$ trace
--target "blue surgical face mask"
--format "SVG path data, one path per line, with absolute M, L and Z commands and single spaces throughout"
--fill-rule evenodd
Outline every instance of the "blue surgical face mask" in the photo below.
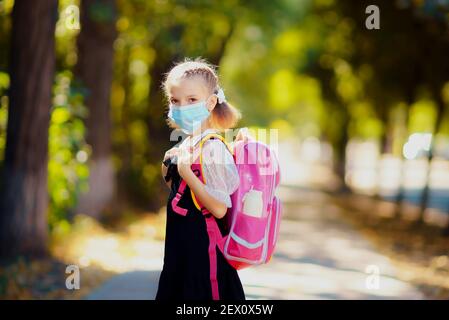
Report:
M 200 102 L 188 105 L 182 106 L 174 106 L 172 103 L 169 107 L 168 117 L 172 120 L 187 134 L 191 134 L 197 129 L 201 126 L 202 122 L 208 118 L 210 114 L 206 106 L 206 100 Z

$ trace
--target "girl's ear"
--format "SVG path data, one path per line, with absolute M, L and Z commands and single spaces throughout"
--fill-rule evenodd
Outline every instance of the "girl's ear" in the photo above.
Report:
M 212 111 L 215 107 L 217 105 L 218 99 L 216 95 L 212 95 L 209 99 L 209 100 L 207 104 L 207 109 L 210 111 L 208 112 L 212 112 Z

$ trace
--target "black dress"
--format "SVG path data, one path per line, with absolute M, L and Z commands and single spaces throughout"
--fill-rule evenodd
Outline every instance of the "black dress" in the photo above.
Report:
M 194 204 L 188 184 L 178 205 L 189 210 L 186 216 L 179 215 L 172 208 L 171 201 L 175 196 L 181 181 L 176 165 L 170 163 L 169 170 L 172 174 L 171 192 L 168 199 L 164 261 L 163 269 L 160 276 L 156 300 L 212 300 L 212 289 L 210 279 L 209 255 L 208 251 L 209 241 L 205 218 L 202 213 Z M 237 272 L 226 260 L 220 250 L 216 247 L 217 257 L 217 276 L 220 300 L 245 300 L 243 288 Z M 215 219 L 223 236 L 226 232 L 223 219 Z

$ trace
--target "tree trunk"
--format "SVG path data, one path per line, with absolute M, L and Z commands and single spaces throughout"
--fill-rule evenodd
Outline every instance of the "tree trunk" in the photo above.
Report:
M 376 171 L 377 173 L 376 192 L 374 198 L 378 200 L 382 200 L 381 191 L 379 186 L 381 182 L 380 179 L 382 178 L 381 173 L 382 168 L 381 164 L 381 160 L 383 155 L 392 154 L 393 152 L 393 142 L 392 125 L 390 121 L 390 117 L 388 111 L 388 109 L 384 107 L 385 108 L 378 108 L 380 109 L 378 114 L 379 118 L 383 125 L 383 129 L 382 134 L 380 140 L 380 157 L 377 163 L 377 167 Z
M 335 158 L 334 170 L 337 175 L 341 181 L 341 186 L 339 191 L 345 193 L 350 191 L 350 190 L 346 183 L 346 148 L 349 141 L 349 132 L 348 134 L 349 121 L 350 121 L 348 112 L 345 108 L 345 106 L 342 106 L 343 118 L 342 128 L 341 132 L 341 136 L 337 142 L 335 148 L 336 157 Z
M 111 202 L 114 195 L 115 187 L 114 171 L 111 160 L 111 129 L 110 106 L 110 97 L 113 74 L 113 63 L 114 55 L 113 44 L 117 35 L 115 27 L 116 15 L 116 4 L 114 0 L 81 0 L 81 29 L 78 39 L 78 60 L 75 70 L 76 77 L 81 86 L 87 89 L 87 95 L 85 100 L 89 113 L 86 123 L 87 131 L 87 143 L 92 147 L 92 154 L 89 160 L 89 191 L 80 196 L 77 212 L 86 214 L 99 219 L 100 214 Z
M 404 125 L 406 134 L 403 141 L 401 145 L 405 145 L 405 140 L 408 139 L 409 134 L 409 128 L 410 106 L 414 103 L 415 99 L 415 93 L 417 85 L 420 81 L 421 77 L 421 70 L 415 65 L 412 70 L 411 75 L 405 89 L 405 95 L 407 106 L 405 121 Z M 405 160 L 402 154 L 401 157 L 401 163 L 399 183 L 399 187 L 398 192 L 396 196 L 396 207 L 394 217 L 396 219 L 400 219 L 402 215 L 402 210 L 405 193 L 404 183 L 405 175 Z
M 430 185 L 431 167 L 434 156 L 435 142 L 435 137 L 440 131 L 443 121 L 445 114 L 445 103 L 441 96 L 441 89 L 434 89 L 434 98 L 437 104 L 437 109 L 436 122 L 432 134 L 430 148 L 428 154 L 428 166 L 426 176 L 426 184 L 423 190 L 423 194 L 421 199 L 420 208 L 420 214 L 417 222 L 421 224 L 424 220 L 425 210 L 427 209 L 430 196 Z
M 0 202 L 0 256 L 4 258 L 18 255 L 41 256 L 46 253 L 48 231 L 47 214 L 48 203 L 47 180 L 48 146 L 48 130 L 50 117 L 51 95 L 54 76 L 55 55 L 54 50 L 55 43 L 54 34 L 57 15 L 57 0 L 23 0 L 15 2 L 12 14 L 12 32 L 10 78 L 11 78 L 6 147 L 1 183 Z

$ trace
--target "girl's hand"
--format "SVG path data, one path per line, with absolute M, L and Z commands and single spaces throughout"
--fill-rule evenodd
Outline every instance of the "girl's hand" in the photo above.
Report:
M 177 165 L 178 169 L 178 172 L 182 178 L 185 178 L 185 175 L 191 172 L 191 166 L 193 162 L 192 148 L 188 147 L 184 148 L 179 149 Z
M 235 141 L 244 140 L 244 141 L 249 139 L 253 139 L 253 138 L 249 133 L 249 131 L 247 127 L 243 127 L 245 128 L 241 128 L 237 134 Z
M 212 196 L 206 191 L 204 183 L 195 175 L 191 168 L 192 163 L 196 158 L 194 160 L 193 153 L 194 149 L 188 146 L 184 147 L 183 145 L 180 150 L 178 157 L 178 172 L 181 177 L 189 187 L 194 193 L 197 198 L 214 216 L 220 219 L 226 214 L 227 210 L 226 205 Z
M 163 161 L 164 161 L 175 156 L 178 156 L 180 147 L 174 147 L 170 149 L 165 153 Z
M 166 151 L 166 152 L 162 161 L 161 168 L 162 177 L 163 177 L 168 187 L 171 188 L 171 173 L 168 177 L 168 170 L 169 164 L 165 162 L 169 159 L 173 159 L 175 156 L 176 158 L 179 153 L 179 149 L 178 147 L 174 147 Z

